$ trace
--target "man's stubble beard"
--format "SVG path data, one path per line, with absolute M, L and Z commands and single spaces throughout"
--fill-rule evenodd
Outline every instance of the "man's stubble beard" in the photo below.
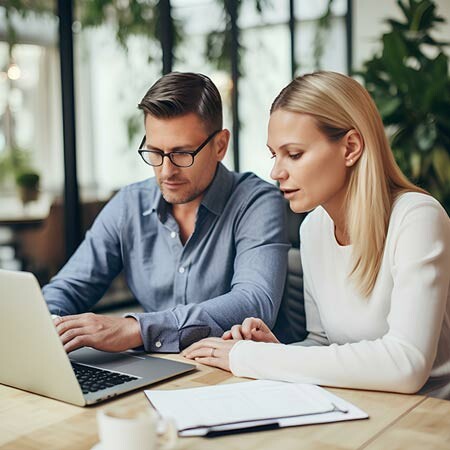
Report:
M 160 187 L 161 192 L 164 199 L 167 203 L 174 204 L 183 204 L 188 203 L 194 200 L 200 196 L 204 192 L 197 190 L 193 192 L 189 192 L 177 194 L 175 193 L 167 192 L 162 188 Z

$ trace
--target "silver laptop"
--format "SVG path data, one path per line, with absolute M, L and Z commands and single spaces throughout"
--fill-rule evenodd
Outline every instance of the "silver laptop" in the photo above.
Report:
M 0 383 L 77 405 L 82 406 L 93 404 L 117 395 L 194 370 L 194 365 L 149 356 L 132 352 L 110 353 L 84 347 L 67 355 L 57 332 L 36 278 L 31 273 L 0 270 Z

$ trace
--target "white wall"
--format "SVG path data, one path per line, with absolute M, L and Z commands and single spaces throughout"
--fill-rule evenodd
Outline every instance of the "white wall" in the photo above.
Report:
M 353 31 L 354 35 L 353 42 L 353 64 L 355 69 L 359 69 L 364 61 L 370 58 L 380 47 L 381 36 L 389 29 L 389 25 L 383 22 L 385 18 L 402 18 L 402 13 L 395 0 L 355 0 L 353 3 L 354 7 L 353 16 Z M 443 16 L 447 23 L 439 25 L 438 32 L 433 35 L 435 38 L 446 41 L 450 40 L 450 0 L 435 0 L 437 7 L 438 15 Z

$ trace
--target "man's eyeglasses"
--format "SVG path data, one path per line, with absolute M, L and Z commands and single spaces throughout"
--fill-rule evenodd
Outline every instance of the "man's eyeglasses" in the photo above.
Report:
M 138 152 L 145 163 L 154 167 L 162 166 L 165 157 L 168 157 L 174 166 L 183 167 L 189 167 L 193 165 L 195 156 L 211 141 L 220 130 L 217 130 L 207 137 L 205 141 L 194 151 L 175 151 L 166 153 L 159 150 L 151 150 L 143 149 L 146 139 L 146 135 L 142 140 Z

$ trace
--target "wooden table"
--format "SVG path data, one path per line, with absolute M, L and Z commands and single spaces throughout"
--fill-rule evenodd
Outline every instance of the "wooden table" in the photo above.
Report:
M 42 193 L 37 201 L 33 201 L 24 206 L 18 197 L 4 197 L 1 200 L 0 215 L 0 225 L 18 229 L 40 226 L 44 220 L 48 217 L 51 203 L 51 196 Z
M 364 420 L 287 428 L 278 430 L 227 436 L 213 439 L 199 438 L 178 438 L 177 449 L 185 450 L 236 450 L 241 449 L 258 450 L 273 449 L 282 450 L 315 449 L 357 449 L 361 448 L 390 450 L 395 449 L 450 449 L 450 402 L 421 396 L 339 389 L 329 389 L 334 393 L 353 403 L 368 413 L 371 418 Z M 130 405 L 148 408 L 149 404 L 142 390 L 96 406 L 81 408 L 0 385 L 0 446 L 1 450 L 54 449 L 89 449 L 98 442 L 96 418 L 96 412 L 104 406 L 125 407 Z M 167 381 L 153 386 L 159 389 L 172 389 L 202 386 L 241 381 L 227 372 L 199 365 L 196 372 Z M 179 355 L 169 355 L 168 358 L 183 360 Z

